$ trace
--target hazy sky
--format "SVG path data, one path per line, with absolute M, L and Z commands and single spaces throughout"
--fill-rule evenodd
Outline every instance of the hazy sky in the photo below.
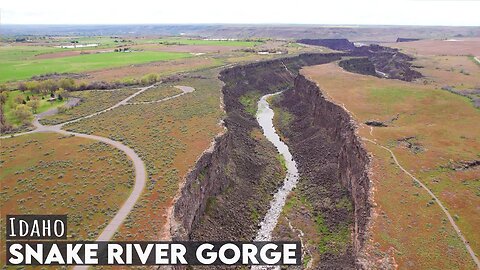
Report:
M 461 25 L 480 26 L 480 0 L 337 0 L 291 0 L 287 1 L 273 0 L 239 0 L 235 1 L 201 0 L 134 0 L 128 1 L 90 0 L 0 0 L 1 24 L 120 24 L 163 23 L 276 23 L 319 24 L 367 24 L 406 25 Z

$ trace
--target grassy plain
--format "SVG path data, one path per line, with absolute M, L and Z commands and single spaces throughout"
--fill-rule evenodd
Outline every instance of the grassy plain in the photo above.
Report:
M 389 127 L 373 128 L 372 134 L 369 127 L 362 124 L 359 128 L 359 134 L 391 149 L 404 167 L 432 190 L 447 207 L 474 250 L 480 252 L 480 236 L 474 226 L 480 222 L 480 196 L 479 191 L 480 167 L 464 170 L 453 170 L 454 166 L 463 161 L 478 159 L 480 151 L 480 111 L 474 108 L 468 99 L 436 88 L 430 85 L 382 79 L 345 72 L 333 63 L 324 65 L 305 68 L 302 72 L 316 82 L 328 97 L 338 104 L 344 104 L 359 124 L 369 120 L 389 121 L 398 114 L 398 119 L 393 121 Z M 399 267 L 422 269 L 429 268 L 452 269 L 474 269 L 474 264 L 440 208 L 432 202 L 427 193 L 397 168 L 386 151 L 366 141 L 367 150 L 373 154 L 372 178 L 374 183 L 375 217 L 372 229 L 373 235 L 372 250 L 377 248 L 385 254 L 393 255 Z M 414 144 L 422 150 L 417 152 L 401 141 L 413 136 Z
M 398 48 L 404 52 L 415 57 L 414 65 L 420 67 L 418 70 L 425 76 L 424 81 L 437 87 L 451 86 L 458 90 L 462 90 L 476 88 L 480 88 L 480 69 L 478 64 L 474 60 L 474 56 L 480 56 L 480 38 L 470 38 L 468 39 L 461 39 L 453 41 L 439 40 L 426 40 L 411 42 L 394 43 L 386 45 Z
M 0 175 L 1 197 L 0 201 L 1 217 L 1 233 L 5 236 L 5 214 L 68 214 L 68 240 L 94 240 L 98 234 L 112 218 L 131 192 L 134 177 L 132 163 L 123 152 L 113 148 L 106 144 L 86 139 L 74 137 L 65 137 L 59 134 L 47 133 L 39 133 L 1 140 L 0 159 Z M 0 266 L 5 262 L 5 238 L 2 236 Z
M 130 100 L 129 103 L 141 102 L 158 101 L 163 99 L 169 97 L 182 93 L 183 92 L 179 89 L 174 87 L 175 84 L 169 84 L 162 84 L 153 88 L 151 88 Z
M 129 88 L 124 89 L 110 90 L 91 90 L 71 92 L 71 97 L 76 97 L 81 99 L 79 104 L 60 113 L 46 117 L 40 120 L 41 123 L 47 125 L 53 125 L 65 122 L 89 115 L 96 112 L 101 111 L 110 107 L 121 101 L 136 92 L 139 89 Z
M 158 61 L 164 61 L 190 57 L 191 55 L 187 53 L 161 52 L 156 52 L 143 51 L 139 52 L 123 52 L 121 53 L 111 52 L 88 54 L 67 57 L 44 59 L 8 59 L 10 56 L 6 59 L 0 58 L 2 64 L 0 67 L 0 82 L 4 82 L 14 80 L 27 79 L 35 75 L 57 72 L 79 72 L 89 70 L 96 70 L 106 68 Z
M 175 84 L 195 87 L 195 91 L 174 99 L 160 103 L 122 106 L 116 109 L 94 117 L 66 126 L 66 129 L 108 137 L 126 144 L 135 150 L 146 164 L 148 175 L 148 181 L 144 193 L 116 236 L 116 239 L 129 240 L 155 240 L 166 237 L 164 227 L 167 221 L 167 212 L 178 189 L 180 182 L 201 154 L 210 144 L 213 138 L 222 129 L 218 124 L 223 114 L 219 105 L 221 84 L 217 77 L 219 70 L 208 70 L 202 72 L 188 75 Z

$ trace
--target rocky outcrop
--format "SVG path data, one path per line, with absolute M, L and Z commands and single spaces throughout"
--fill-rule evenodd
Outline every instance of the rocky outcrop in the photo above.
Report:
M 366 75 L 377 76 L 377 73 L 374 65 L 369 59 L 364 57 L 365 58 L 355 58 L 343 60 L 339 62 L 339 66 L 346 70 L 347 71 L 361 74 Z
M 398 37 L 396 41 L 397 43 L 402 42 L 407 42 L 418 41 L 421 39 L 417 38 L 404 38 Z
M 422 77 L 421 73 L 413 69 L 412 62 L 414 58 L 398 51 L 398 49 L 391 48 L 378 45 L 357 47 L 351 54 L 352 56 L 367 57 L 368 59 L 374 66 L 377 74 L 378 74 L 391 79 L 398 79 L 406 81 L 412 81 Z M 364 74 L 363 66 L 358 66 L 361 68 L 356 70 L 354 68 L 348 71 Z
M 351 51 L 355 49 L 355 45 L 347 39 L 301 39 L 296 41 L 299 43 L 310 45 L 321 46 L 340 51 Z

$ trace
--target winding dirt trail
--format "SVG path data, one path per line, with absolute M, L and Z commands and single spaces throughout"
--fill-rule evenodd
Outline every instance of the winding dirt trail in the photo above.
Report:
M 417 183 L 425 190 L 427 191 L 430 196 L 434 199 L 437 204 L 442 210 L 447 217 L 450 223 L 454 229 L 460 239 L 461 239 L 469 254 L 475 263 L 478 269 L 480 269 L 480 262 L 475 253 L 464 236 L 447 209 L 443 204 L 431 190 L 419 180 L 415 177 L 402 166 L 398 161 L 393 151 L 386 147 L 381 145 L 374 141 L 366 138 L 362 138 L 362 139 L 371 143 L 389 152 L 395 163 L 402 171 L 410 177 Z
M 124 152 L 133 162 L 135 171 L 135 182 L 134 187 L 130 195 L 120 208 L 114 217 L 104 229 L 97 238 L 97 241 L 107 241 L 111 239 L 128 215 L 141 195 L 146 184 L 147 174 L 144 163 L 135 151 L 129 147 L 119 142 L 104 137 L 93 135 L 73 132 L 62 130 L 62 127 L 67 124 L 72 123 L 98 115 L 124 105 L 146 104 L 162 102 L 168 100 L 179 97 L 187 93 L 192 93 L 195 89 L 187 86 L 174 86 L 183 91 L 181 94 L 165 98 L 161 100 L 143 103 L 128 103 L 129 100 L 149 89 L 156 85 L 153 85 L 141 88 L 136 92 L 118 103 L 106 109 L 69 121 L 57 125 L 49 126 L 43 125 L 38 121 L 46 116 L 51 115 L 55 109 L 36 115 L 33 124 L 36 129 L 32 131 L 9 135 L 0 137 L 0 139 L 5 139 L 35 133 L 44 133 L 48 132 L 58 133 L 64 135 L 70 135 L 94 140 L 106 143 Z M 85 269 L 85 266 L 79 266 L 74 269 Z

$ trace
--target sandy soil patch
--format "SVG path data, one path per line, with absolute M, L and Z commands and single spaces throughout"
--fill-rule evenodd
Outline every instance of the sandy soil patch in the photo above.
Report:
M 455 41 L 441 40 L 423 40 L 411 42 L 390 43 L 384 44 L 387 46 L 398 48 L 403 50 L 410 54 L 429 55 L 480 55 L 480 38 L 470 38 L 468 39 L 460 39 Z

